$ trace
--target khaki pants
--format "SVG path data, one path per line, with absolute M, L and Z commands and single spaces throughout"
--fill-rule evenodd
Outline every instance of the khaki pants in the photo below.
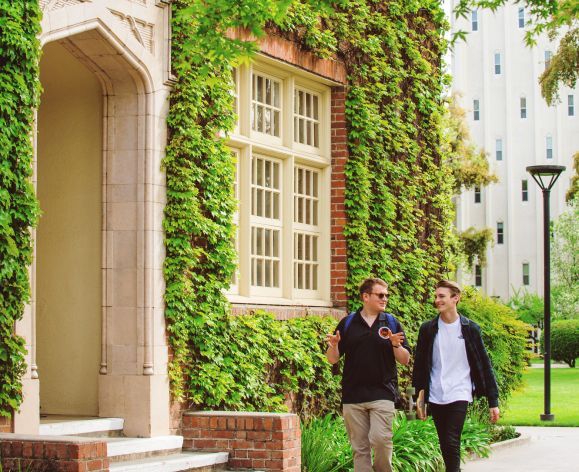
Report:
M 392 472 L 392 425 L 395 412 L 394 402 L 387 400 L 378 400 L 371 402 L 343 405 L 343 416 L 353 451 L 354 467 L 354 472 Z M 371 450 L 374 449 L 374 463 L 372 466 Z

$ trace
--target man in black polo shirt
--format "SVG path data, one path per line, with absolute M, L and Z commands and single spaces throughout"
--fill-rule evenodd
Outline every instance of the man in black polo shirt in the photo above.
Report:
M 359 292 L 363 304 L 362 308 L 353 314 L 350 321 L 347 316 L 341 320 L 333 334 L 328 334 L 326 340 L 329 346 L 325 355 L 331 364 L 338 362 L 341 355 L 345 355 L 345 359 L 342 382 L 343 415 L 353 451 L 355 472 L 392 472 L 392 425 L 395 412 L 394 402 L 397 395 L 397 376 L 396 361 L 407 366 L 410 358 L 410 350 L 399 322 L 391 315 L 384 316 L 388 295 L 388 285 L 383 280 L 376 278 L 368 278 L 360 285 Z M 374 450 L 374 464 L 372 464 L 371 448 Z M 389 325 L 395 326 L 394 334 Z

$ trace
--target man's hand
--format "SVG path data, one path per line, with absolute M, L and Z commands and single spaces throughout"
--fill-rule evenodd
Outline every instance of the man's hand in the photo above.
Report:
M 337 330 L 335 335 L 329 334 L 326 337 L 326 341 L 328 344 L 330 348 L 334 348 L 338 346 L 338 344 L 341 340 L 339 330 L 338 332 Z
M 500 412 L 498 407 L 494 407 L 489 409 L 490 416 L 490 420 L 493 424 L 497 422 L 500 416 Z
M 402 344 L 404 340 L 404 332 L 394 333 L 390 333 L 390 340 L 392 344 L 393 347 L 400 347 Z

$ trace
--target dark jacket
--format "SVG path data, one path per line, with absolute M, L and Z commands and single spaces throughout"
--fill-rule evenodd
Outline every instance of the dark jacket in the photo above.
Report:
M 461 331 L 464 338 L 467 356 L 474 388 L 473 395 L 477 397 L 487 397 L 490 408 L 498 406 L 498 388 L 489 357 L 482 341 L 480 326 L 460 314 Z M 415 353 L 415 357 L 412 382 L 417 394 L 421 389 L 425 390 L 425 400 L 428 401 L 433 352 L 434 339 L 438 332 L 438 316 L 433 319 L 422 324 L 420 328 Z

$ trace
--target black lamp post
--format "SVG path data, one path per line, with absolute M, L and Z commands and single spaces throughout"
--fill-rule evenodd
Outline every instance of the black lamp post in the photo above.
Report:
M 550 363 L 551 355 L 550 322 L 550 216 L 550 211 L 549 207 L 550 191 L 561 173 L 565 170 L 565 166 L 547 165 L 535 165 L 526 168 L 541 189 L 543 194 L 543 205 L 544 259 L 544 413 L 539 416 L 542 421 L 554 421 L 554 416 L 550 411 Z

